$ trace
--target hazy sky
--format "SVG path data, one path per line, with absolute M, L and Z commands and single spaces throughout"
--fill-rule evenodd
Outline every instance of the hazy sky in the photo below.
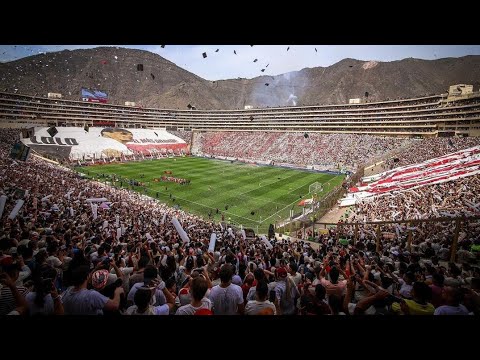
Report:
M 437 59 L 449 57 L 459 57 L 467 55 L 480 55 L 480 45 L 256 45 L 252 47 L 248 45 L 167 45 L 163 48 L 159 45 L 107 45 L 147 50 L 160 55 L 181 67 L 207 80 L 214 80 L 234 78 L 251 78 L 261 75 L 276 75 L 287 72 L 300 70 L 306 67 L 329 66 L 345 58 L 352 58 L 360 60 L 393 61 L 411 57 L 423 59 Z M 58 51 L 65 49 L 92 48 L 102 45 L 0 45 L 0 62 L 5 62 L 45 52 Z M 201 55 L 206 52 L 206 59 Z

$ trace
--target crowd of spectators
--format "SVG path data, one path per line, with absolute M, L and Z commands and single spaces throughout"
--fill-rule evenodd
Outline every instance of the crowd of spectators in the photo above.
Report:
M 346 222 L 358 223 L 356 236 L 360 239 L 376 242 L 379 235 L 382 242 L 382 246 L 389 251 L 402 244 L 403 248 L 411 235 L 411 247 L 417 250 L 423 254 L 430 247 L 434 250 L 434 254 L 446 262 L 452 258 L 452 246 L 454 237 L 458 235 L 458 250 L 456 254 L 458 262 L 470 263 L 480 261 L 480 221 L 472 218 L 480 215 L 480 178 L 476 175 L 438 184 L 425 186 L 414 189 L 363 199 L 357 202 L 352 210 L 346 217 Z M 355 236 L 355 229 L 353 225 L 346 225 L 339 229 L 341 237 L 352 240 Z M 400 221 L 394 224 L 382 224 L 378 233 L 378 224 L 365 224 L 380 221 Z M 426 220 L 444 217 L 444 221 L 429 221 L 412 223 L 408 220 Z M 458 218 L 464 219 L 457 223 Z
M 283 163 L 307 166 L 316 165 L 330 169 L 347 168 L 354 171 L 358 166 L 368 163 L 372 159 L 389 152 L 398 147 L 413 143 L 413 139 L 350 134 L 287 133 L 273 132 L 266 133 L 261 132 L 205 132 L 197 135 L 192 152 L 207 155 L 231 157 L 240 159 L 251 160 L 272 161 L 277 164 Z
M 420 163 L 433 158 L 438 157 L 464 149 L 480 145 L 480 137 L 437 137 L 435 138 L 427 138 L 413 142 L 410 146 L 395 154 L 385 162 L 384 169 L 386 170 L 402 166 Z
M 428 242 L 418 244 L 418 252 L 405 251 L 405 238 L 398 240 L 399 244 L 382 242 L 382 253 L 374 250 L 375 242 L 367 235 L 357 242 L 336 242 L 335 231 L 317 237 L 318 249 L 306 242 L 291 242 L 285 239 L 245 238 L 243 233 L 224 224 L 216 224 L 167 206 L 153 199 L 125 189 L 119 189 L 80 177 L 72 170 L 32 156 L 25 162 L 9 159 L 9 152 L 17 136 L 16 131 L 2 130 L 0 134 L 0 196 L 6 201 L 0 221 L 0 315 L 15 314 L 23 316 L 62 315 L 101 315 L 105 316 L 150 315 L 293 315 L 428 314 L 479 314 L 480 269 L 467 262 L 461 267 L 454 264 L 443 266 L 438 261 L 443 244 L 437 253 L 428 253 Z M 478 182 L 465 184 L 476 197 Z M 218 237 L 214 249 L 208 250 L 212 233 Z M 177 230 L 175 217 L 186 233 Z M 299 136 L 290 134 L 292 141 Z M 441 194 L 449 193 L 439 188 Z

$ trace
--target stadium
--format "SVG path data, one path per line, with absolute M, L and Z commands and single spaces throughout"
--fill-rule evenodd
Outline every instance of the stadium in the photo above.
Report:
M 2 281 L 0 315 L 68 314 L 77 315 L 120 313 L 125 315 L 264 314 L 286 315 L 323 314 L 423 314 L 480 314 L 480 91 L 472 85 L 452 82 L 442 93 L 395 99 L 368 99 L 368 92 L 345 103 L 290 106 L 246 106 L 242 109 L 205 109 L 189 104 L 187 109 L 136 106 L 135 102 L 116 99 L 103 90 L 81 87 L 73 96 L 51 92 L 43 94 L 7 90 L 0 92 L 1 179 L 0 214 Z

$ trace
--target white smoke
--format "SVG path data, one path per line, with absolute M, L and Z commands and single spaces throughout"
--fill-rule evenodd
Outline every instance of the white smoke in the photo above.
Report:
M 292 94 L 290 94 L 288 100 L 287 98 L 287 103 L 288 105 L 291 100 L 292 102 L 294 107 L 295 105 L 296 107 L 297 96 L 296 96 Z
M 249 97 L 247 97 L 245 105 L 252 105 L 255 107 L 263 107 L 296 106 L 309 87 L 309 80 L 304 72 L 293 72 L 275 76 L 263 76 L 255 79 L 255 85 Z M 268 82 L 268 86 L 264 85 Z

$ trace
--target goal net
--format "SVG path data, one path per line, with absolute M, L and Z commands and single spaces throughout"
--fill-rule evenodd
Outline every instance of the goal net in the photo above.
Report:
M 323 187 L 321 183 L 317 182 L 310 184 L 309 187 L 309 193 L 313 195 L 315 195 L 323 191 Z

